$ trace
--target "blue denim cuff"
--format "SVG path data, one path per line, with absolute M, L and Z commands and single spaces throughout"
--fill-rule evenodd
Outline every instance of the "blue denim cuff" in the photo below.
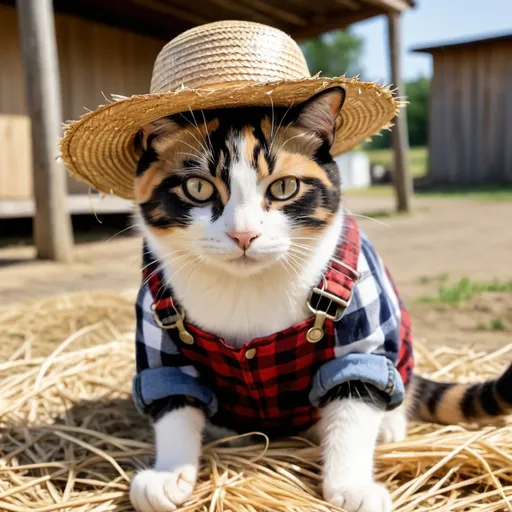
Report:
M 178 367 L 158 367 L 143 370 L 133 378 L 132 389 L 135 404 L 137 408 L 141 413 L 145 414 L 149 405 L 156 400 L 172 396 L 181 395 L 195 398 L 205 404 L 206 409 L 209 416 L 213 416 L 217 410 L 217 400 L 212 391 L 202 384 L 195 378 L 183 372 Z
M 311 404 L 318 407 L 326 393 L 339 384 L 351 381 L 361 381 L 372 385 L 381 391 L 388 395 L 388 411 L 398 407 L 404 400 L 405 392 L 402 378 L 390 360 L 381 355 L 361 353 L 351 353 L 325 363 L 315 375 L 309 397 Z

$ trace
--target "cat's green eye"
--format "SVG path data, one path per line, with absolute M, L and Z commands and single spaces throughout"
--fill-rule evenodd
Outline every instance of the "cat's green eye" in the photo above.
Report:
M 275 181 L 269 186 L 268 191 L 269 196 L 273 199 L 282 201 L 287 200 L 291 198 L 298 192 L 299 186 L 299 182 L 297 178 L 293 177 L 285 177 L 279 179 Z
M 185 182 L 183 187 L 186 194 L 193 200 L 197 202 L 205 202 L 209 201 L 212 197 L 215 191 L 214 186 L 208 181 L 204 179 L 196 177 L 192 177 Z

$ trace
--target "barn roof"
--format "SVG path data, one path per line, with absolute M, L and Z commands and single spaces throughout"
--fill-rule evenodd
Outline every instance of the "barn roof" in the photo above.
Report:
M 485 45 L 497 42 L 512 41 L 512 33 L 487 36 L 463 40 L 449 41 L 442 43 L 438 43 L 433 46 L 414 48 L 410 51 L 420 53 L 432 53 L 447 50 L 463 47 Z
M 315 36 L 330 30 L 343 28 L 356 22 L 393 11 L 400 12 L 414 6 L 416 0 L 108 0 L 80 0 L 76 1 L 64 0 L 54 0 L 55 11 L 71 14 L 149 35 L 169 39 L 194 26 L 223 19 L 242 19 L 272 25 L 283 30 L 298 40 Z

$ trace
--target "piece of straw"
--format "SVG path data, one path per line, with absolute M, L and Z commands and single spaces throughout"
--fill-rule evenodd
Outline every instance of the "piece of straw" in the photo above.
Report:
M 133 291 L 120 294 L 108 292 L 60 297 L 0 309 L 0 341 L 5 358 L 0 367 L 0 510 L 8 512 L 46 512 L 61 511 L 82 512 L 133 511 L 128 496 L 129 480 L 135 472 L 151 465 L 153 454 L 151 425 L 135 411 L 130 395 L 130 385 L 134 370 L 134 295 Z M 512 510 L 512 423 L 504 421 L 497 425 L 478 428 L 411 424 L 407 439 L 402 442 L 378 446 L 376 453 L 376 478 L 387 485 L 393 496 L 397 512 L 460 512 L 467 511 L 494 512 Z M 308 440 L 293 438 L 270 442 L 265 436 L 259 436 L 253 445 L 231 446 L 229 442 L 242 440 L 237 437 L 205 445 L 198 482 L 190 500 L 179 510 L 186 512 L 326 512 L 341 510 L 324 502 L 321 496 L 320 449 Z M 512 344 L 489 354 L 467 348 L 439 347 L 431 351 L 425 342 L 416 342 L 418 369 L 422 374 L 462 382 L 492 378 L 504 370 Z

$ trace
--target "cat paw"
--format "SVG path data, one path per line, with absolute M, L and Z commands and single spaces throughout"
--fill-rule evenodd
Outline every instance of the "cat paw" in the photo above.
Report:
M 392 512 L 392 502 L 389 493 L 385 487 L 376 483 L 371 483 L 366 485 L 349 485 L 326 489 L 324 485 L 324 499 L 333 505 L 337 506 L 348 512 Z
M 171 472 L 162 472 L 154 470 L 145 470 L 139 473 L 133 478 L 130 489 L 130 499 L 133 506 L 138 512 L 171 512 L 188 499 L 191 494 L 195 484 L 197 476 L 197 469 L 192 465 L 188 465 Z
M 379 436 L 380 441 L 384 443 L 401 442 L 407 437 L 407 420 L 406 415 L 392 412 L 386 414 L 383 419 L 381 424 Z

